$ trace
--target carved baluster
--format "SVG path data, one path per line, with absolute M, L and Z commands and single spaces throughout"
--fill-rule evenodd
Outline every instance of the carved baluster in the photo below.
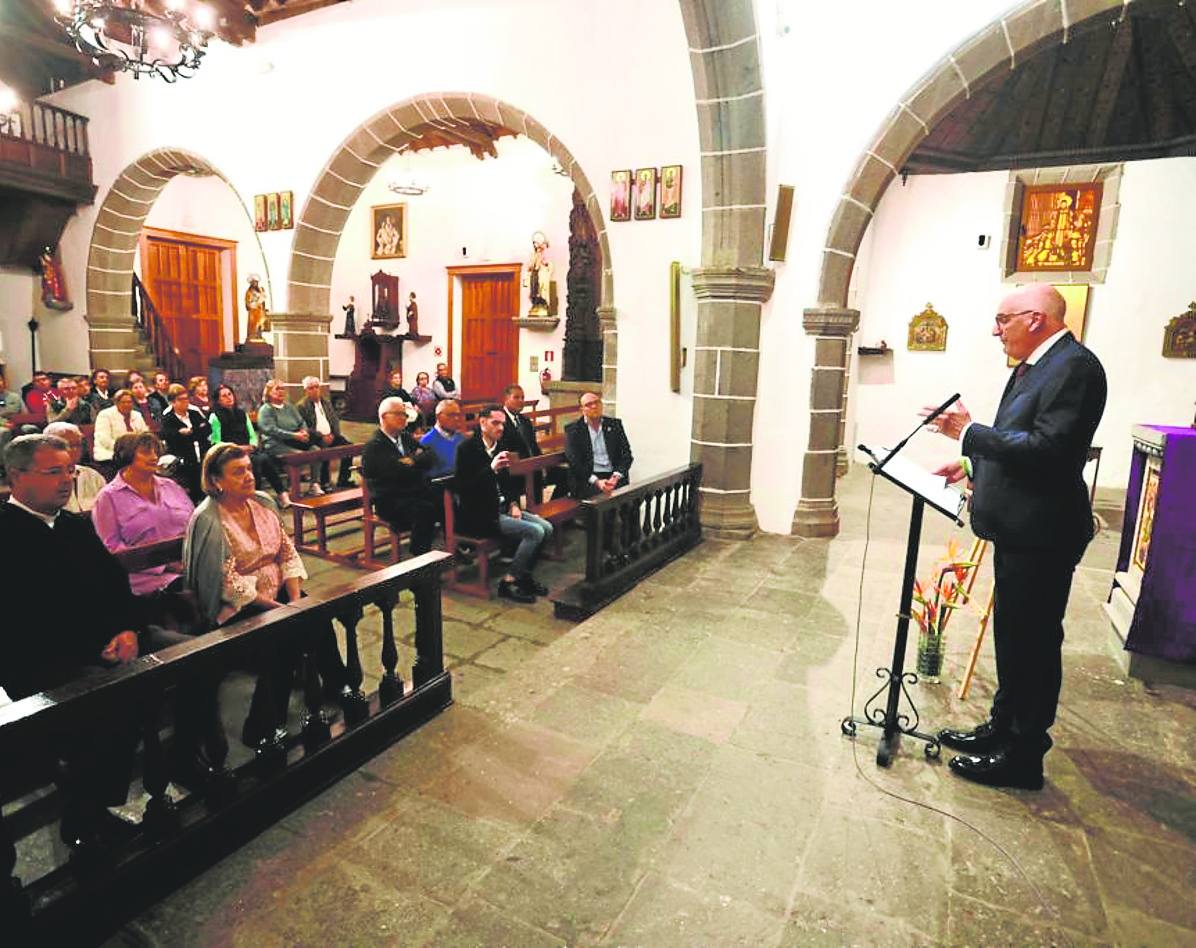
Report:
M 362 606 L 356 602 L 338 617 L 346 633 L 346 680 L 347 688 L 342 694 L 340 700 L 347 724 L 354 725 L 368 718 L 369 710 L 368 700 L 361 688 L 364 676 L 359 653 L 357 628 L 363 617 Z
M 286 763 L 286 701 L 281 695 L 289 696 L 293 667 L 288 648 L 284 648 L 282 657 L 267 650 L 263 650 L 253 704 L 257 705 L 263 726 L 262 736 L 254 747 L 257 767 L 267 773 L 283 769 Z M 283 702 L 279 709 L 279 700 Z
M 304 636 L 303 660 L 304 696 L 306 711 L 302 728 L 302 737 L 305 749 L 310 753 L 331 739 L 331 734 L 329 720 L 323 708 L 323 698 L 315 646 L 316 634 L 309 630 Z
M 443 656 L 441 583 L 439 575 L 435 575 L 431 579 L 421 583 L 415 589 L 415 614 L 416 621 L 415 642 L 417 655 L 412 671 L 413 686 L 418 687 L 438 676 L 444 671 Z
M 663 490 L 657 488 L 654 493 L 654 516 L 653 527 L 658 543 L 662 538 L 661 534 L 662 528 L 662 522 L 667 523 L 666 519 L 662 518 L 662 509 L 665 495 Z
M 588 504 L 584 504 L 583 509 L 587 547 L 586 560 L 586 574 L 585 579 L 587 583 L 593 583 L 599 580 L 602 574 L 603 551 L 605 544 L 605 517 L 597 508 Z
M 17 853 L 14 840 L 0 813 L 0 931 L 5 932 L 7 938 L 11 938 L 13 944 L 23 944 L 27 940 L 22 937 L 27 931 L 30 914 L 30 907 L 22 889 L 21 880 L 14 874 Z
M 619 507 L 613 505 L 609 515 L 611 519 L 608 537 L 608 573 L 617 571 L 622 563 L 622 522 L 621 511 Z
M 398 654 L 394 636 L 394 621 L 393 614 L 398 598 L 398 591 L 388 591 L 378 605 L 382 613 L 383 635 L 381 657 L 383 673 L 379 686 L 379 702 L 382 707 L 388 706 L 401 698 L 404 690 L 403 681 L 396 673 Z
M 143 766 L 143 785 L 150 797 L 143 819 L 143 825 L 150 832 L 158 836 L 167 835 L 177 830 L 179 825 L 179 815 L 176 807 L 167 792 L 168 778 L 166 761 L 159 734 L 159 721 L 162 702 L 161 692 L 156 692 L 145 699 L 142 712 Z

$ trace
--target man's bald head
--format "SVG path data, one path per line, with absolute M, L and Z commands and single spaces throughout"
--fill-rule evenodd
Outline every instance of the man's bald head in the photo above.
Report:
M 1011 359 L 1022 360 L 1026 358 L 1044 341 L 1065 327 L 1066 303 L 1059 291 L 1049 284 L 1032 284 L 1008 294 L 999 305 L 993 334 L 1001 339 L 1006 353 Z

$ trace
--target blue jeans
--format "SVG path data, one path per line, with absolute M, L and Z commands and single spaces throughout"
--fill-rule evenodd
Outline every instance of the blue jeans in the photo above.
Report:
M 518 538 L 519 542 L 511 568 L 511 574 L 520 579 L 530 575 L 537 555 L 543 545 L 553 534 L 553 525 L 548 521 L 525 510 L 519 519 L 505 514 L 499 515 L 499 529 L 502 536 Z

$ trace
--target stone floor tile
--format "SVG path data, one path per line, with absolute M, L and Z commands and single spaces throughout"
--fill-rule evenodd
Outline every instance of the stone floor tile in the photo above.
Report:
M 747 710 L 747 704 L 730 700 L 706 693 L 671 685 L 661 688 L 641 713 L 642 720 L 660 723 L 680 733 L 702 738 L 716 744 L 726 743 L 741 722 Z
M 781 652 L 713 636 L 698 645 L 670 681 L 673 686 L 706 693 L 732 701 L 747 701 L 760 684 L 771 679 L 785 655 Z
M 1112 944 L 1110 941 L 1094 940 L 1090 935 L 1072 931 L 1043 919 L 1028 916 L 1021 906 L 1012 911 L 964 896 L 952 890 L 949 894 L 949 913 L 948 933 L 944 943 L 952 945 L 996 945 L 1053 946 L 1057 948 L 1076 948 Z
M 587 743 L 603 745 L 630 726 L 640 714 L 642 707 L 638 704 L 568 683 L 548 697 L 537 709 L 532 719 L 534 723 Z
M 468 704 L 475 695 L 503 679 L 500 671 L 484 667 L 470 662 L 451 665 L 454 701 Z
M 1107 906 L 1138 913 L 1175 927 L 1196 930 L 1196 900 L 1192 897 L 1196 880 L 1196 849 L 1165 844 L 1160 841 L 1107 828 L 1088 830 L 1087 839 L 1094 870 Z
M 527 924 L 478 898 L 469 898 L 454 910 L 444 925 L 424 943 L 431 948 L 511 948 L 561 948 L 567 943 L 560 938 Z
M 501 640 L 491 647 L 479 653 L 473 657 L 473 663 L 502 671 L 509 671 L 537 653 L 542 647 L 522 639 L 509 638 Z
M 939 944 L 903 920 L 877 914 L 868 897 L 860 898 L 844 892 L 838 896 L 826 897 L 799 891 L 795 895 L 784 926 L 779 944 L 783 948 L 805 948 L 810 945 L 828 948 L 917 948 Z
M 503 635 L 492 630 L 456 620 L 444 620 L 443 625 L 443 633 L 444 651 L 446 655 L 458 658 L 470 658 L 492 647 L 504 639 Z
M 1114 944 L 1121 945 L 1143 946 L 1141 948 L 1172 948 L 1196 945 L 1196 929 L 1176 927 L 1158 919 L 1133 910 L 1115 906 L 1109 911 L 1114 937 Z
M 555 618 L 550 610 L 518 608 L 505 610 L 490 617 L 486 620 L 484 627 L 508 637 L 514 636 L 532 641 L 542 645 L 548 645 L 558 640 L 576 626 L 572 623 Z

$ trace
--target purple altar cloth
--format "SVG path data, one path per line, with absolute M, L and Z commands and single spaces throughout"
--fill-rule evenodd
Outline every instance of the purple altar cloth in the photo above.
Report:
M 1126 650 L 1174 661 L 1196 664 L 1196 483 L 1196 428 L 1149 425 L 1166 434 L 1159 492 L 1146 569 L 1137 605 L 1125 645 Z M 1139 500 L 1143 486 L 1146 455 L 1136 451 L 1131 470 L 1118 564 L 1118 571 L 1127 569 L 1133 547 L 1133 533 Z

